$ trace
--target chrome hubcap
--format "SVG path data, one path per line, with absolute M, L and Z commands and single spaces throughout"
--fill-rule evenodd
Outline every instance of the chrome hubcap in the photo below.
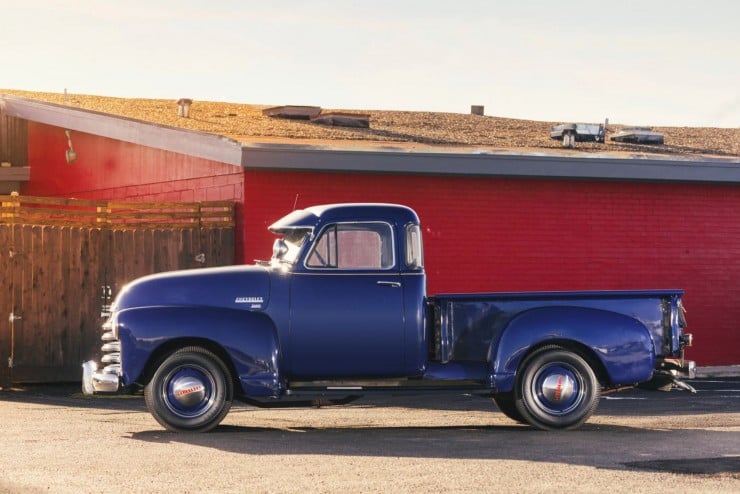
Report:
M 568 374 L 553 374 L 546 377 L 542 384 L 542 393 L 547 400 L 554 403 L 565 402 L 569 400 L 573 395 L 575 388 L 575 382 Z
M 536 374 L 532 383 L 532 393 L 538 407 L 543 411 L 551 415 L 558 416 L 566 415 L 578 407 L 584 399 L 584 387 L 578 376 L 577 372 L 567 363 L 552 363 L 540 369 Z
M 187 408 L 192 408 L 202 402 L 206 395 L 206 387 L 202 381 L 192 376 L 184 376 L 176 379 L 172 382 L 172 395 L 174 400 L 178 402 L 180 406 Z
M 162 391 L 165 404 L 171 412 L 183 418 L 193 418 L 201 416 L 210 410 L 214 404 L 216 384 L 211 374 L 205 369 L 196 365 L 184 367 L 173 370 L 165 381 L 167 385 Z

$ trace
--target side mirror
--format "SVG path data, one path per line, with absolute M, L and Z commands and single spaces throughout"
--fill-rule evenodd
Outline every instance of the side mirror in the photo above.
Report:
M 278 259 L 282 258 L 289 251 L 288 247 L 286 243 L 283 239 L 275 239 L 273 246 L 273 255 L 272 253 L 273 258 Z

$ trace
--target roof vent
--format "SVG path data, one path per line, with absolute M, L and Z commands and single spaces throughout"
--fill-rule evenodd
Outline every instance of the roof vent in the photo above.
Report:
M 194 100 L 186 98 L 182 98 L 177 101 L 178 107 L 178 117 L 189 118 L 189 110 Z
M 663 133 L 653 130 L 649 127 L 625 127 L 614 134 L 611 138 L 612 141 L 618 142 L 640 144 L 647 144 L 664 145 L 664 137 Z
M 311 117 L 311 122 L 317 123 L 325 125 L 362 128 L 370 128 L 370 114 L 358 114 L 343 112 L 337 112 L 333 111 L 327 112 L 322 111 L 319 115 Z
M 322 110 L 321 107 L 315 106 L 293 105 L 287 105 L 283 106 L 273 107 L 262 110 L 263 115 L 270 117 L 291 119 L 308 120 L 320 114 Z

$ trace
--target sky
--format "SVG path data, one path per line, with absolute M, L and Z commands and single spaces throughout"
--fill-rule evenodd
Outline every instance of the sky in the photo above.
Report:
M 485 115 L 559 122 L 604 122 L 637 125 L 723 127 L 740 127 L 740 2 L 736 0 L 624 0 L 604 1 L 468 0 L 259 0 L 125 0 L 0 0 L 0 88 L 126 97 L 206 100 L 267 105 L 313 105 L 331 109 L 424 111 L 469 113 L 472 105 L 484 105 Z

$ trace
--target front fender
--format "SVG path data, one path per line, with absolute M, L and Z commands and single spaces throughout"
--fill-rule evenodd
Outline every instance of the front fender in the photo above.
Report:
M 492 385 L 501 392 L 510 391 L 513 387 L 518 366 L 533 347 L 548 343 L 573 342 L 590 349 L 592 355 L 601 362 L 611 385 L 632 384 L 650 379 L 655 365 L 655 353 L 650 334 L 646 327 L 636 319 L 619 313 L 585 307 L 546 307 L 522 312 L 513 318 L 492 342 L 489 354 Z
M 277 333 L 271 319 L 264 314 L 240 310 L 206 307 L 147 307 L 122 310 L 117 317 L 121 353 L 122 377 L 124 384 L 129 385 L 139 380 L 153 357 L 165 345 L 176 340 L 196 339 L 211 342 L 224 350 L 231 360 L 230 364 L 235 371 L 245 394 L 249 396 L 277 396 L 283 389 L 280 370 L 280 354 Z

